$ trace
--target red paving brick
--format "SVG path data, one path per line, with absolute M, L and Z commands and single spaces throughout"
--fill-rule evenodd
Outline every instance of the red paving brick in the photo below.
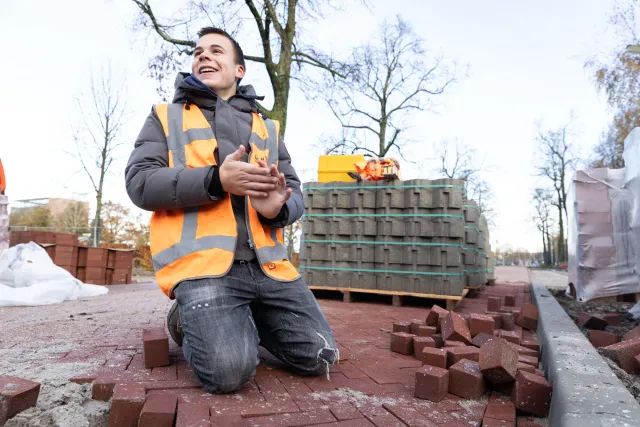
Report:
M 487 404 L 487 394 L 479 400 L 467 400 L 448 394 L 438 403 L 414 398 L 415 371 L 423 364 L 413 356 L 390 352 L 390 333 L 393 324 L 427 318 L 428 307 L 398 307 L 377 303 L 345 303 L 334 300 L 319 300 L 332 328 L 340 350 L 341 362 L 331 369 L 330 381 L 325 377 L 300 377 L 271 363 L 267 357 L 258 366 L 256 378 L 236 393 L 222 396 L 209 394 L 203 389 L 177 346 L 169 339 L 169 366 L 145 369 L 141 334 L 143 329 L 164 327 L 166 313 L 172 302 L 166 299 L 153 284 L 110 286 L 110 293 L 105 297 L 73 301 L 53 306 L 22 308 L 0 311 L 0 320 L 5 326 L 7 339 L 0 342 L 0 351 L 18 347 L 22 353 L 15 353 L 13 358 L 34 364 L 79 361 L 92 363 L 91 371 L 75 373 L 77 382 L 90 382 L 95 378 L 93 385 L 94 397 L 107 401 L 111 398 L 115 385 L 121 383 L 140 383 L 147 389 L 147 399 L 177 399 L 177 426 L 187 420 L 185 410 L 192 410 L 198 425 L 261 425 L 284 426 L 290 425 L 373 426 L 409 425 L 434 426 L 480 426 Z M 524 286 L 519 284 L 498 285 L 479 291 L 474 298 L 465 298 L 455 311 L 461 314 L 485 314 L 489 297 L 503 298 L 507 295 L 515 295 L 516 311 L 526 302 Z M 74 344 L 54 354 L 32 355 L 44 342 L 62 345 L 70 341 Z M 78 312 L 89 313 L 96 321 L 79 328 Z M 430 335 L 434 329 L 420 328 L 417 321 L 413 328 Z M 523 335 L 531 346 L 534 335 Z M 444 314 L 445 310 L 434 310 Z

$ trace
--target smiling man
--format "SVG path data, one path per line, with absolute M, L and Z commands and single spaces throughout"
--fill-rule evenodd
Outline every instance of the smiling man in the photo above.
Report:
M 213 393 L 227 393 L 237 390 L 253 378 L 258 362 L 258 345 L 263 346 L 298 373 L 310 375 L 325 373 L 337 360 L 338 354 L 332 332 L 315 298 L 288 259 L 283 242 L 283 228 L 300 218 L 304 209 L 300 183 L 280 135 L 278 122 L 264 118 L 257 112 L 257 97 L 252 86 L 237 86 L 245 74 L 245 60 L 240 46 L 229 34 L 218 28 L 208 27 L 201 30 L 194 54 L 191 74 L 180 73 L 175 82 L 176 92 L 172 103 L 155 105 L 141 130 L 125 171 L 127 191 L 134 204 L 143 209 L 152 211 L 150 243 L 157 284 L 168 297 L 176 300 L 166 319 L 170 333 L 183 350 L 184 356 L 205 388 Z

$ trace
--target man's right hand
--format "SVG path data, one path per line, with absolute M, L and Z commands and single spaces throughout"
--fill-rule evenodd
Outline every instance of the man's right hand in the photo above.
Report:
M 219 172 L 220 179 L 223 190 L 232 194 L 242 196 L 248 196 L 260 198 L 268 196 L 268 192 L 275 189 L 278 183 L 278 178 L 271 176 L 269 169 L 250 164 L 242 161 L 246 151 L 245 146 L 240 146 L 238 150 L 227 156 L 220 167 Z

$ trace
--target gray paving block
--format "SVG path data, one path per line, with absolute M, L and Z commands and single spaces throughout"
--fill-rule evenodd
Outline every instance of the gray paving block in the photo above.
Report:
M 472 244 L 476 246 L 477 248 L 478 238 L 478 231 L 472 228 L 466 228 L 465 231 L 465 243 L 468 244 Z
M 476 224 L 479 220 L 478 210 L 476 202 L 471 200 L 464 201 L 464 211 L 465 221 L 469 224 Z
M 464 204 L 464 190 L 460 187 L 464 187 L 464 182 L 459 180 L 444 179 L 433 180 L 433 185 L 442 185 L 455 186 L 453 187 L 435 188 L 433 194 L 433 208 L 455 208 L 462 209 Z
M 463 264 L 466 266 L 471 266 L 475 265 L 477 256 L 477 252 L 476 252 L 475 248 L 466 248 L 466 249 L 462 251 Z

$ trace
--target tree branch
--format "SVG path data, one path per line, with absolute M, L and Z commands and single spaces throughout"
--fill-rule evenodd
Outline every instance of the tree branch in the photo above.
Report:
M 159 24 L 149 4 L 148 0 L 145 0 L 143 4 L 140 0 L 132 0 L 140 9 L 142 12 L 148 16 L 157 34 L 161 36 L 164 40 L 174 45 L 185 46 L 192 48 L 191 50 L 187 49 L 180 50 L 185 53 L 191 54 L 196 45 L 193 41 L 184 40 L 176 39 L 170 36 L 164 31 L 163 26 Z

